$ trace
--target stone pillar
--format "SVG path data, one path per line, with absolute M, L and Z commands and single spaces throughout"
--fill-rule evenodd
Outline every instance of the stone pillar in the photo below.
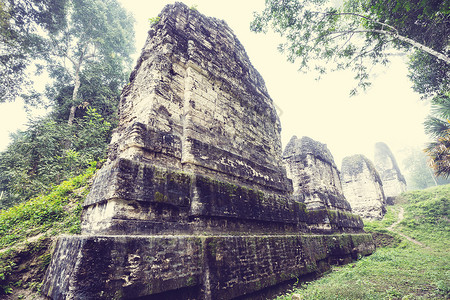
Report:
M 382 182 L 387 204 L 393 205 L 395 197 L 406 191 L 406 181 L 399 168 L 395 158 L 393 154 L 389 148 L 385 143 L 380 142 L 375 144 L 375 151 L 374 162 L 376 169 L 380 175 Z
M 353 155 L 343 159 L 341 171 L 342 177 L 342 182 L 344 194 L 352 207 L 352 212 L 360 216 L 365 219 L 382 219 L 382 218 L 386 212 L 386 202 L 381 179 L 372 162 L 363 155 Z
M 119 108 L 119 123 L 111 141 L 108 160 L 95 176 L 92 188 L 84 204 L 81 236 L 64 237 L 59 240 L 43 286 L 43 293 L 53 299 L 129 299 L 141 297 L 148 299 L 233 299 L 320 270 L 318 265 L 327 265 L 339 259 L 348 260 L 358 254 L 368 255 L 375 249 L 371 236 L 363 233 L 361 225 L 351 229 L 357 234 L 308 236 L 308 213 L 304 204 L 292 199 L 292 183 L 287 177 L 282 162 L 279 118 L 261 76 L 251 64 L 242 45 L 224 21 L 206 17 L 180 3 L 164 7 L 157 24 L 152 26 L 138 63 L 131 75 L 130 83 L 122 92 Z

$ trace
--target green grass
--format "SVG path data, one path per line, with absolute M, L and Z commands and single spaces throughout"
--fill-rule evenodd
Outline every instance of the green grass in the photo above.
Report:
M 446 185 L 427 189 L 423 191 L 414 191 L 403 194 L 399 197 L 399 201 L 405 209 L 405 219 L 399 225 L 398 230 L 403 233 L 421 242 L 434 249 L 450 249 L 450 218 L 449 214 L 450 210 L 450 185 Z
M 66 232 L 73 233 L 78 233 L 80 229 L 79 226 L 81 207 L 80 201 L 85 197 L 88 191 L 87 187 L 87 182 L 93 175 L 96 169 L 95 163 L 82 174 L 62 183 L 51 190 L 48 194 L 41 195 L 6 210 L 0 210 L 0 249 L 10 246 L 24 240 L 28 237 L 33 236 L 47 231 L 51 229 L 56 233 L 62 233 Z
M 397 216 L 399 211 L 399 207 L 397 206 L 387 206 L 387 211 L 382 220 L 378 221 L 364 221 L 364 229 L 369 232 L 387 232 L 387 228 L 392 225 L 396 220 L 397 222 Z
M 388 207 L 388 211 L 383 220 L 365 223 L 365 230 L 377 234 L 381 234 L 385 236 L 392 235 L 394 242 L 377 249 L 375 253 L 356 262 L 343 266 L 334 266 L 331 272 L 315 281 L 301 284 L 289 293 L 276 299 L 291 299 L 293 294 L 300 295 L 301 299 L 426 299 L 450 299 L 450 258 L 448 241 L 450 237 L 449 215 L 450 184 L 421 191 L 414 191 L 402 194 L 397 200 L 396 205 Z M 394 229 L 423 243 L 423 247 L 414 244 L 387 230 L 397 219 L 397 215 L 402 206 L 405 211 L 404 220 Z
M 425 253 L 415 246 L 403 244 L 398 248 L 380 248 L 372 255 L 352 264 L 339 267 L 334 267 L 332 272 L 318 280 L 302 286 L 293 292 L 303 296 L 303 299 L 446 299 L 449 284 L 448 279 L 449 271 L 442 258 L 441 253 Z M 291 295 L 286 295 L 277 299 L 291 299 Z

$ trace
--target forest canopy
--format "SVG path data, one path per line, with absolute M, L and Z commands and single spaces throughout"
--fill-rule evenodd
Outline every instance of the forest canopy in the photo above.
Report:
M 131 55 L 134 51 L 134 18 L 115 0 L 0 0 L 0 36 L 3 47 L 0 51 L 0 102 L 12 101 L 19 95 L 23 97 L 28 105 L 41 107 L 49 103 L 52 109 L 50 114 L 38 120 L 31 120 L 27 130 L 14 134 L 11 143 L 6 150 L 0 154 L 0 208 L 9 206 L 25 201 L 34 195 L 47 191 L 54 185 L 79 174 L 93 162 L 104 158 L 111 131 L 115 126 L 118 101 L 122 87 L 127 83 L 131 67 Z M 32 86 L 31 80 L 27 75 L 27 68 L 34 65 L 39 75 L 44 71 L 51 80 L 42 94 L 27 90 L 24 86 Z

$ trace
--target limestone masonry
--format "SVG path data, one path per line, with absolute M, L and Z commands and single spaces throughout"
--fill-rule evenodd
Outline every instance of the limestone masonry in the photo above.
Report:
M 342 162 L 341 175 L 344 194 L 352 208 L 352 212 L 357 214 L 365 219 L 381 219 L 386 212 L 386 201 L 383 189 L 383 184 L 381 179 L 372 162 L 363 155 L 352 155 L 354 156 L 345 157 Z
M 359 255 L 367 255 L 375 251 L 371 235 L 364 233 L 361 219 L 344 208 L 337 210 L 325 206 L 316 211 L 310 211 L 294 197 L 292 183 L 286 175 L 281 153 L 280 122 L 261 76 L 251 64 L 243 47 L 224 21 L 206 17 L 181 3 L 165 7 L 150 30 L 145 46 L 130 79 L 130 83 L 122 92 L 119 108 L 119 124 L 110 144 L 108 161 L 97 173 L 90 193 L 85 201 L 82 218 L 82 235 L 61 237 L 58 242 L 43 287 L 44 294 L 52 299 L 133 299 L 141 297 L 148 299 L 230 299 L 253 294 L 304 275 L 324 271 L 332 263 L 348 262 Z
M 336 165 L 333 157 L 326 145 L 313 140 L 308 137 L 303 137 L 299 139 L 294 135 L 284 150 L 283 156 L 286 166 L 288 177 L 292 179 L 293 183 L 293 193 L 294 199 L 305 203 L 308 210 L 328 209 L 341 210 L 351 212 L 351 208 L 343 193 L 339 170 Z
M 383 187 L 387 203 L 393 205 L 395 197 L 402 193 L 406 191 L 406 181 L 399 168 L 396 160 L 394 156 L 389 148 L 385 143 L 380 142 L 375 144 L 375 150 L 374 163 L 383 183 Z

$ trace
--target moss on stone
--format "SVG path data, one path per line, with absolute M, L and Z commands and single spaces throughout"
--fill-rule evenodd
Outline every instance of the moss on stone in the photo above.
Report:
M 168 198 L 167 196 L 159 192 L 155 192 L 154 199 L 155 203 L 156 202 L 162 203 L 167 202 Z
M 197 278 L 193 276 L 191 276 L 187 278 L 186 282 L 186 286 L 194 286 L 198 284 Z
M 216 238 L 212 237 L 211 237 L 206 240 L 208 241 L 207 243 L 209 252 L 212 257 L 215 257 L 217 253 L 217 242 Z

